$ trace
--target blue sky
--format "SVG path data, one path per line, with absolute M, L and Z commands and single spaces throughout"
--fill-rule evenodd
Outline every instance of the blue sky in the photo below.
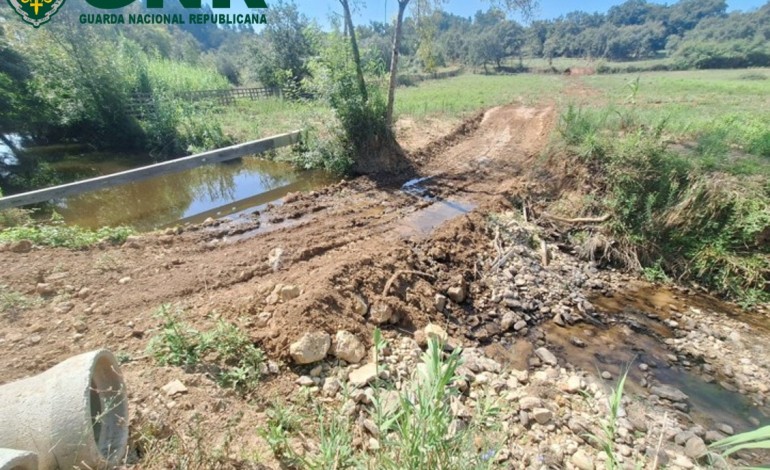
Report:
M 611 6 L 623 3 L 623 0 L 584 0 L 580 2 L 568 2 L 556 0 L 540 0 L 540 5 L 536 13 L 536 18 L 541 19 L 553 18 L 571 11 L 580 10 L 591 12 L 606 12 Z M 365 0 L 366 7 L 357 12 L 354 21 L 358 24 L 365 24 L 372 20 L 380 21 L 393 20 L 397 11 L 397 0 Z M 297 0 L 297 3 L 306 15 L 317 20 L 322 25 L 328 24 L 329 15 L 340 11 L 338 0 Z M 483 0 L 449 0 L 444 7 L 445 11 L 464 16 L 472 16 L 477 10 L 488 8 L 488 3 Z M 765 4 L 768 0 L 727 0 L 730 10 L 748 10 L 755 9 Z

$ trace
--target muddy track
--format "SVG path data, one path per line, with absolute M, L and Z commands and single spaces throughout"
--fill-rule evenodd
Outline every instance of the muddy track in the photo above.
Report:
M 462 201 L 470 206 L 494 205 L 507 181 L 525 167 L 543 147 L 555 115 L 552 108 L 497 107 L 469 121 L 445 139 L 418 153 L 417 166 L 422 177 L 431 177 L 425 185 L 430 197 L 422 197 L 378 185 L 377 181 L 361 177 L 320 191 L 299 196 L 256 219 L 241 221 L 237 230 L 220 227 L 197 227 L 176 235 L 150 235 L 131 240 L 122 247 L 102 247 L 80 252 L 57 249 L 36 249 L 26 254 L 0 253 L 3 270 L 0 283 L 36 299 L 31 309 L 0 321 L 0 375 L 8 381 L 41 370 L 74 353 L 105 345 L 116 350 L 143 349 L 152 328 L 158 324 L 151 314 L 162 303 L 180 304 L 194 322 L 213 312 L 249 324 L 249 316 L 270 310 L 274 319 L 268 328 L 250 328 L 250 333 L 274 356 L 285 356 L 287 344 L 309 328 L 344 329 L 368 334 L 371 325 L 352 311 L 355 296 L 364 295 L 368 304 L 377 301 L 377 292 L 396 269 L 407 267 L 401 256 L 409 252 L 410 240 L 431 235 L 420 223 L 422 214 L 443 201 Z M 271 289 L 278 283 L 299 285 L 303 293 L 299 298 L 270 305 L 265 302 Z M 43 297 L 36 293 L 37 284 L 50 284 L 52 292 Z M 424 318 L 403 318 L 404 325 L 423 322 Z M 22 360 L 17 352 L 21 346 L 32 361 Z M 368 272 L 367 280 L 353 273 Z M 87 294 L 77 295 L 85 287 Z

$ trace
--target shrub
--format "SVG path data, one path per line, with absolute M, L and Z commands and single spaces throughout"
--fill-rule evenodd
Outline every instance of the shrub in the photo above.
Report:
M 614 130 L 601 113 L 591 114 L 570 107 L 563 113 L 560 123 L 560 136 L 569 148 L 585 159 L 604 194 L 604 209 L 613 214 L 605 229 L 619 241 L 609 252 L 608 259 L 621 260 L 630 267 L 641 269 L 656 279 L 673 278 L 697 282 L 723 294 L 752 302 L 768 298 L 767 285 L 770 273 L 770 187 L 760 176 L 745 175 L 740 178 L 724 173 L 725 169 L 732 170 L 726 159 L 728 148 L 724 142 L 727 126 L 718 126 L 700 136 L 695 156 L 684 157 L 671 150 L 663 136 L 666 124 L 646 125 L 632 112 L 620 121 L 628 123 Z M 755 134 L 761 143 L 763 134 Z
M 213 331 L 203 333 L 180 320 L 181 311 L 172 311 L 170 305 L 162 305 L 155 314 L 163 321 L 160 332 L 150 340 L 148 349 L 159 364 L 179 366 L 194 370 L 199 369 L 204 371 L 223 387 L 246 391 L 253 389 L 260 380 L 260 369 L 264 359 L 263 354 L 237 326 L 221 320 Z

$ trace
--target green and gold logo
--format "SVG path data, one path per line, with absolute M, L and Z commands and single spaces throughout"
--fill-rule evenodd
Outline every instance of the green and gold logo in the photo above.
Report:
M 8 0 L 8 2 L 18 14 L 22 17 L 23 21 L 37 28 L 51 19 L 59 10 L 65 2 L 65 0 Z

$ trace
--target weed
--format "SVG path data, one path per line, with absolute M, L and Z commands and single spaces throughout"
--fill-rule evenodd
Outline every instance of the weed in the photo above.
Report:
M 12 318 L 16 316 L 23 311 L 28 309 L 34 306 L 37 303 L 23 294 L 12 289 L 5 285 L 0 285 L 0 313 L 4 314 Z
M 126 227 L 105 227 L 94 231 L 74 226 L 66 226 L 55 220 L 51 225 L 40 225 L 36 224 L 11 227 L 0 231 L 0 242 L 13 242 L 21 240 L 29 240 L 38 245 L 69 248 L 74 249 L 82 249 L 104 241 L 115 244 L 123 243 L 129 235 L 134 233 L 133 229 Z
M 149 344 L 149 349 L 153 356 L 159 364 L 189 367 L 193 367 L 199 364 L 202 356 L 208 347 L 205 337 L 197 330 L 179 320 L 180 311 L 171 312 L 171 306 L 164 304 L 158 310 L 156 314 L 163 322 L 160 333 L 152 338 Z
M 155 314 L 164 322 L 159 334 L 152 338 L 148 347 L 150 352 L 159 364 L 180 366 L 191 369 L 201 369 L 207 372 L 220 386 L 245 391 L 253 389 L 260 380 L 260 369 L 264 359 L 262 351 L 255 346 L 243 332 L 234 325 L 221 321 L 213 331 L 204 333 L 179 320 L 180 310 L 172 312 L 170 306 L 162 305 Z
M 619 462 L 615 450 L 615 440 L 617 432 L 618 419 L 620 415 L 621 406 L 624 388 L 629 371 L 627 367 L 608 399 L 608 409 L 609 415 L 601 424 L 602 435 L 590 435 L 589 438 L 596 442 L 607 457 L 606 466 L 608 470 L 614 470 L 619 468 Z
M 671 281 L 670 277 L 666 274 L 663 268 L 661 259 L 658 259 L 653 265 L 643 268 L 642 273 L 645 279 L 650 282 L 655 282 L 666 283 Z
M 739 451 L 749 449 L 770 449 L 770 425 L 759 429 L 731 436 L 711 444 L 710 447 L 717 455 L 712 454 L 712 458 L 724 461 L 725 458 Z

